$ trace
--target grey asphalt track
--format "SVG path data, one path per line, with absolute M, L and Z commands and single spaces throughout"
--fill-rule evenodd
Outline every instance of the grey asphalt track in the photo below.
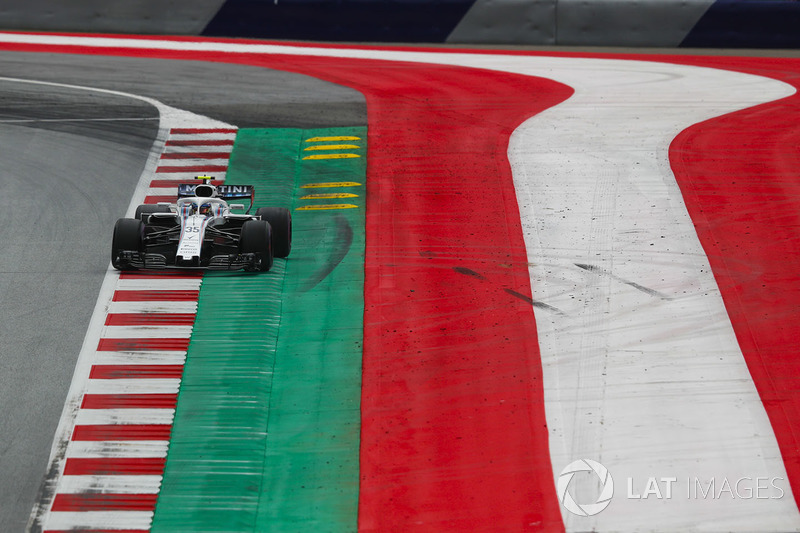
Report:
M 134 99 L 53 86 L 0 80 L 0 532 L 23 532 L 46 472 L 51 445 L 89 320 L 109 261 L 110 234 L 116 219 L 125 213 L 158 129 L 157 110 Z M 17 53 L 0 53 L 0 76 L 108 89 L 155 98 L 164 103 L 243 127 L 329 127 L 367 124 L 364 97 L 355 91 L 301 75 L 244 66 L 133 58 Z

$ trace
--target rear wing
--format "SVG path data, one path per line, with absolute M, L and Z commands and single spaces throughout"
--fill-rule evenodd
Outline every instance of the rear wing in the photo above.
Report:
M 246 209 L 248 213 L 254 202 L 254 187 L 251 185 L 223 185 L 216 186 L 216 197 L 225 200 L 231 200 L 249 198 L 250 202 L 250 206 Z M 178 198 L 185 198 L 197 196 L 196 189 L 198 187 L 208 186 L 201 183 L 202 184 L 178 184 Z

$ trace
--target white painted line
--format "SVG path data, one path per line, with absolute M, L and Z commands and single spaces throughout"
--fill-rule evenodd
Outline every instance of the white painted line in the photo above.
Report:
M 49 512 L 46 528 L 50 530 L 61 530 L 65 531 L 74 530 L 134 529 L 149 530 L 153 515 L 153 511 L 91 511 L 87 512 Z
M 174 409 L 168 409 L 81 409 L 75 419 L 75 425 L 111 425 L 115 424 L 124 425 L 132 424 L 136 425 L 143 424 L 172 424 L 174 416 Z
M 166 457 L 169 441 L 116 441 L 112 442 L 94 441 L 71 441 L 67 447 L 66 457 L 79 458 L 106 457 L 131 458 L 161 458 Z
M 190 338 L 192 331 L 192 326 L 154 326 L 149 325 L 145 326 L 104 326 L 101 335 L 102 339 L 145 339 L 168 338 Z
M 126 494 L 158 494 L 162 479 L 162 475 L 123 475 L 107 476 L 85 475 L 65 475 L 59 485 L 59 494 L 99 493 Z
M 145 301 L 143 302 L 110 302 L 108 309 L 109 313 L 186 313 L 193 314 L 197 312 L 197 301 Z
M 133 353 L 129 352 L 101 352 L 96 353 L 95 364 L 100 365 L 109 365 L 113 364 L 122 365 L 134 365 L 138 364 L 149 365 L 155 365 L 159 364 L 168 365 L 181 365 L 185 364 L 186 356 L 186 352 L 171 351 L 137 352 Z
M 172 378 L 167 378 L 163 379 L 91 379 L 87 381 L 86 392 L 90 394 L 171 394 L 179 392 L 180 380 Z
M 183 278 L 168 276 L 170 277 L 158 278 L 154 277 L 150 278 L 132 278 L 120 279 L 117 285 L 117 290 L 199 290 L 200 286 L 202 282 L 202 278 Z M 151 309 L 153 302 L 149 302 L 147 308 Z

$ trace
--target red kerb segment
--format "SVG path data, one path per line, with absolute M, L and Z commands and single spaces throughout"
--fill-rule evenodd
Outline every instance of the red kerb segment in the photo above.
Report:
M 93 365 L 90 371 L 90 379 L 170 379 L 181 378 L 183 371 L 183 365 L 123 365 Z
M 84 395 L 81 405 L 81 409 L 150 409 L 163 408 L 174 409 L 177 402 L 177 394 L 157 394 L 88 394 Z
M 177 202 L 177 193 L 171 195 L 151 195 L 145 197 L 144 204 L 153 205 L 164 202 L 173 203 Z
M 85 475 L 106 476 L 129 475 L 162 475 L 164 470 L 165 458 L 118 458 L 68 458 L 65 464 L 64 475 Z
M 163 424 L 108 424 L 106 425 L 79 425 L 75 426 L 71 440 L 76 441 L 88 441 L 97 442 L 110 441 L 114 442 L 119 441 L 168 441 L 171 433 L 172 426 Z
M 91 529 L 90 532 L 83 532 L 86 533 L 150 533 L 150 530 L 144 530 L 122 529 Z M 76 530 L 60 530 L 46 529 L 41 533 L 76 533 Z
M 112 326 L 161 325 L 180 326 L 193 326 L 196 314 L 192 313 L 109 313 L 106 318 L 105 325 Z
M 157 494 L 124 494 L 90 493 L 66 494 L 56 494 L 51 508 L 52 512 L 76 512 L 99 511 L 154 511 Z

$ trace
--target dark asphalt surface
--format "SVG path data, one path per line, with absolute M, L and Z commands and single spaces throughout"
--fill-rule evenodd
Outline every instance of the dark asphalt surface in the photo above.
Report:
M 0 532 L 23 532 L 45 475 L 51 446 L 81 346 L 109 260 L 110 235 L 115 220 L 125 213 L 159 127 L 155 108 L 135 99 L 75 89 L 0 80 L 0 407 Z M 108 89 L 159 99 L 164 103 L 243 127 L 317 127 L 366 125 L 366 109 L 363 97 L 355 91 L 301 75 L 251 67 L 198 62 L 46 54 L 0 53 L 0 76 Z

